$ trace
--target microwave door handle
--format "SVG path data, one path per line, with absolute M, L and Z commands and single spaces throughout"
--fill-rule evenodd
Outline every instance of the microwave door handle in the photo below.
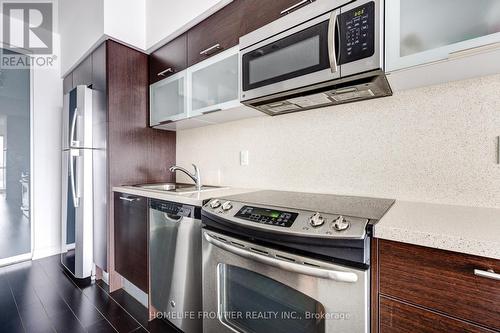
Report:
M 357 282 L 358 277 L 355 273 L 323 269 L 296 263 L 289 262 L 273 258 L 254 252 L 249 251 L 223 242 L 216 239 L 204 231 L 204 237 L 209 243 L 233 254 L 265 264 L 271 266 L 289 271 L 294 273 L 332 280 L 339 282 L 353 283 Z
M 332 73 L 336 73 L 338 71 L 337 58 L 337 46 L 335 41 L 335 37 L 336 28 L 338 24 L 338 15 L 339 11 L 335 9 L 332 13 L 329 20 L 328 33 L 328 52 L 331 71 Z

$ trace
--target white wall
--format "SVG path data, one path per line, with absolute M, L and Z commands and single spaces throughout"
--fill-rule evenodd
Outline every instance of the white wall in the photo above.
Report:
M 154 0 L 146 0 L 146 49 L 154 48 L 156 45 L 169 36 L 175 36 L 185 31 L 187 27 L 193 26 L 204 18 L 215 12 L 233 0 L 190 0 L 176 1 Z
M 146 0 L 131 0 L 127 1 L 121 0 L 104 0 L 104 34 L 131 46 L 142 50 L 146 50 Z
M 33 89 L 32 93 L 33 113 L 33 148 L 33 159 L 32 186 L 33 190 L 32 215 L 32 228 L 34 228 L 34 251 L 33 255 L 35 259 L 59 253 L 60 249 L 61 174 L 61 156 L 62 98 L 63 94 L 59 68 L 51 70 L 45 69 L 35 69 L 33 76 Z M 54 36 L 55 54 L 59 54 L 59 35 Z
M 391 97 L 273 117 L 262 117 L 177 132 L 177 164 L 185 166 L 195 163 L 200 166 L 204 183 L 272 189 L 377 196 L 408 200 L 481 206 L 500 207 L 500 165 L 496 164 L 496 138 L 500 133 L 500 75 L 497 75 L 400 92 Z M 249 166 L 241 167 L 239 163 L 239 150 L 249 150 Z M 189 181 L 180 174 L 178 180 Z
M 104 35 L 104 0 L 61 0 L 59 6 L 59 30 L 61 33 L 61 74 L 65 74 L 89 53 L 90 49 L 95 46 Z
M 63 0 L 59 7 L 59 21 L 61 36 L 62 61 L 61 66 L 61 75 L 66 75 L 105 39 L 112 38 L 139 50 L 150 52 L 203 20 L 232 1 L 233 0 L 191 0 L 177 1 L 155 0 Z
M 63 0 L 59 7 L 59 21 L 61 36 L 62 61 L 61 70 L 62 75 L 66 75 L 100 44 L 107 38 L 115 39 L 134 48 L 146 50 L 146 0 Z

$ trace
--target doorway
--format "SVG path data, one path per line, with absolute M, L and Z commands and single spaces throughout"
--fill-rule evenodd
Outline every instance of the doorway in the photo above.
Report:
M 10 263 L 31 258 L 32 246 L 31 220 L 30 216 L 31 208 L 30 196 L 31 186 L 31 74 L 29 69 L 8 69 L 0 68 L 0 266 Z M 0 52 L 10 52 L 0 48 Z

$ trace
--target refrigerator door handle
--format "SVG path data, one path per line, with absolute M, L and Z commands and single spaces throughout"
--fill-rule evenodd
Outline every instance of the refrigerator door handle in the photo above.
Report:
M 72 149 L 70 152 L 69 159 L 70 176 L 71 188 L 73 200 L 74 207 L 77 208 L 79 207 L 79 199 L 77 195 L 76 188 L 76 179 L 74 169 L 75 164 L 75 160 L 78 156 L 78 151 L 75 151 L 75 153 Z
M 78 108 L 75 108 L 72 121 L 70 135 L 70 148 L 78 147 L 79 146 L 79 142 L 76 140 L 75 139 L 76 129 L 78 114 Z

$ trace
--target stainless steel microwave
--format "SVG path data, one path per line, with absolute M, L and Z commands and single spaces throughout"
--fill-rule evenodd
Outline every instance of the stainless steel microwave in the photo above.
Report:
M 385 96 L 393 95 L 384 73 L 383 20 L 383 0 L 317 0 L 263 27 L 240 38 L 241 102 L 268 114 L 273 115 Z

